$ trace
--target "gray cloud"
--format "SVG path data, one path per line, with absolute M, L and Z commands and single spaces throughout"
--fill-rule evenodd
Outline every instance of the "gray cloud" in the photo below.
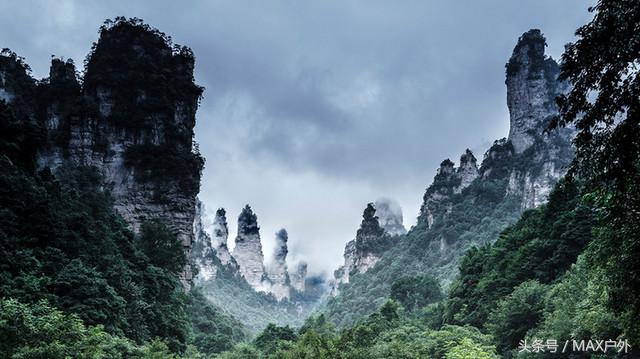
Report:
M 225 206 L 229 211 L 230 228 L 235 229 L 234 218 L 245 203 L 251 203 L 259 218 L 267 251 L 274 248 L 272 234 L 281 227 L 287 227 L 292 260 L 308 260 L 311 272 L 330 271 L 341 259 L 343 244 L 354 236 L 364 205 L 381 196 L 393 197 L 402 204 L 407 227 L 413 223 L 424 190 L 442 158 L 456 159 L 469 146 L 480 159 L 490 142 L 507 134 L 508 122 L 503 68 L 519 35 L 531 28 L 539 28 L 547 35 L 548 52 L 557 58 L 566 42 L 572 41 L 575 28 L 589 20 L 588 4 L 580 0 L 520 2 L 506 0 L 472 1 L 408 1 L 404 2 L 360 1 L 301 2 L 291 1 L 196 1 L 186 4 L 175 1 L 136 2 L 120 0 L 100 4 L 78 1 L 0 3 L 0 43 L 26 57 L 36 76 L 46 76 L 50 54 L 69 57 L 81 64 L 103 20 L 119 15 L 137 16 L 172 36 L 175 42 L 192 47 L 197 57 L 196 80 L 207 88 L 202 106 L 198 113 L 197 139 L 207 160 L 201 196 L 210 208 Z

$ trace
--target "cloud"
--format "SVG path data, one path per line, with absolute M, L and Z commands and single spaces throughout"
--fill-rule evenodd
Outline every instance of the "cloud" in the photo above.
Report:
M 103 20 L 120 15 L 139 17 L 173 37 L 175 42 L 192 47 L 197 57 L 196 80 L 207 88 L 198 116 L 196 137 L 207 160 L 201 195 L 209 208 L 227 207 L 232 235 L 235 231 L 235 218 L 244 204 L 250 202 L 258 215 L 266 250 L 273 250 L 273 233 L 282 226 L 288 229 L 291 260 L 308 260 L 310 272 L 329 272 L 340 262 L 344 243 L 354 237 L 365 204 L 381 196 L 395 198 L 403 207 L 406 226 L 413 224 L 424 191 L 442 158 L 457 159 L 466 147 L 474 148 L 479 159 L 489 143 L 508 134 L 508 120 L 503 68 L 519 35 L 531 28 L 541 28 L 547 37 L 550 53 L 557 58 L 577 27 L 591 19 L 583 0 L 519 2 L 506 0 L 474 1 L 409 1 L 400 3 L 376 1 L 335 1 L 317 2 L 195 1 L 188 4 L 172 1 L 134 2 L 121 0 L 97 4 L 80 1 L 13 3 L 0 3 L 0 26 L 3 45 L 26 57 L 36 76 L 47 76 L 50 54 L 69 57 L 81 64 Z

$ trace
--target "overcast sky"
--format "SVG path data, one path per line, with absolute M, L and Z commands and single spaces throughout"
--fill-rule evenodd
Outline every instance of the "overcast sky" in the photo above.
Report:
M 272 252 L 275 231 L 284 226 L 289 232 L 290 261 L 307 260 L 311 273 L 330 272 L 342 261 L 343 245 L 355 236 L 365 204 L 379 197 L 390 197 L 402 204 L 407 228 L 414 224 L 424 191 L 440 162 L 447 157 L 456 162 L 466 148 L 471 148 L 479 159 L 494 140 L 507 136 L 509 125 L 503 69 L 519 36 L 530 28 L 540 28 L 547 38 L 548 53 L 557 59 L 577 27 L 592 18 L 586 9 L 593 1 L 562 0 L 424 1 L 128 1 L 0 1 L 0 47 L 8 47 L 25 57 L 38 78 L 47 76 L 51 54 L 71 58 L 81 65 L 104 19 L 121 15 L 143 18 L 146 22 L 173 37 L 174 42 L 191 47 L 196 55 L 196 81 L 207 88 L 197 116 L 196 137 L 206 161 L 200 196 L 212 214 L 218 206 L 227 208 L 232 245 L 236 230 L 236 219 L 243 205 L 250 204 L 257 214 L 267 258 Z

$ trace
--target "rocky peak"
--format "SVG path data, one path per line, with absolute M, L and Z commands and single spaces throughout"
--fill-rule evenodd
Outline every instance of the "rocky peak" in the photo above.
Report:
M 479 172 L 476 159 L 472 152 L 468 149 L 466 149 L 465 153 L 461 155 L 460 160 L 460 165 L 456 172 L 456 176 L 460 178 L 460 184 L 455 190 L 456 193 L 460 193 L 463 189 L 469 186 L 478 176 Z
M 307 263 L 303 262 L 299 262 L 297 266 L 295 272 L 291 276 L 291 285 L 296 291 L 301 292 L 305 292 L 307 271 Z
M 447 177 L 453 175 L 455 171 L 454 170 L 454 163 L 448 159 L 445 159 L 445 160 L 441 162 L 440 166 L 437 172 L 437 174 L 441 176 L 442 177 Z
M 406 233 L 406 229 L 403 224 L 403 217 L 402 210 L 399 204 L 391 199 L 381 198 L 374 203 L 375 212 L 378 218 L 378 221 L 380 225 L 385 231 L 391 235 L 401 235 Z
M 238 219 L 238 237 L 236 238 L 236 242 L 245 240 L 248 236 L 255 235 L 259 235 L 259 227 L 257 221 L 257 216 L 249 205 L 246 205 L 241 212 Z
M 479 175 L 476 158 L 468 148 L 461 156 L 460 161 L 460 166 L 456 169 L 454 163 L 448 159 L 442 161 L 432 183 L 426 190 L 418 219 L 418 224 L 425 224 L 430 228 L 433 224 L 436 216 L 448 211 L 448 207 L 447 203 L 452 196 L 460 193 L 474 181 Z
M 219 246 L 223 245 L 226 246 L 228 237 L 228 226 L 226 216 L 226 210 L 223 208 L 219 208 L 216 212 L 212 225 L 213 242 L 215 246 Z
M 67 88 L 75 90 L 79 93 L 80 89 L 80 85 L 77 78 L 75 64 L 71 59 L 64 61 L 58 58 L 54 58 L 51 62 L 49 77 L 49 83 L 56 88 Z
M 211 239 L 212 245 L 222 265 L 234 267 L 237 271 L 237 264 L 229 252 L 227 244 L 228 234 L 228 228 L 226 216 L 226 212 L 224 208 L 219 208 L 216 212 L 215 216 L 211 225 Z
M 331 284 L 331 295 L 337 295 L 339 285 L 345 283 L 349 282 L 351 275 L 365 272 L 376 264 L 379 260 L 381 255 L 390 248 L 395 242 L 391 232 L 399 233 L 400 227 L 404 230 L 402 223 L 402 216 L 400 208 L 396 203 L 390 200 L 383 199 L 373 203 L 368 203 L 363 212 L 363 218 L 360 227 L 357 231 L 355 239 L 350 241 L 345 245 L 344 256 L 344 264 L 334 272 L 334 279 Z M 383 222 L 380 221 L 376 211 L 380 210 L 383 218 Z M 391 231 L 385 229 L 381 224 L 388 225 Z
M 30 67 L 25 63 L 24 59 L 8 49 L 3 49 L 0 53 L 0 100 L 10 103 L 18 118 L 34 113 L 35 109 L 35 81 L 30 75 Z
M 172 44 L 168 36 L 136 19 L 117 18 L 101 27 L 99 38 L 88 55 L 82 82 L 77 80 L 73 62 L 52 59 L 49 81 L 43 81 L 36 87 L 23 60 L 9 51 L 3 51 L 0 57 L 0 98 L 10 100 L 19 114 L 33 115 L 47 129 L 47 141 L 38 155 L 38 167 L 49 167 L 53 173 L 64 163 L 81 164 L 97 168 L 102 176 L 103 186 L 113 196 L 114 208 L 136 233 L 144 221 L 157 220 L 164 222 L 183 244 L 186 253 L 189 258 L 194 234 L 193 229 L 197 194 L 199 189 L 203 159 L 194 149 L 193 138 L 196 112 L 202 89 L 194 83 L 193 72 L 194 57 L 190 49 Z M 189 290 L 191 283 L 190 266 L 180 275 L 185 288 Z
M 278 231 L 275 236 L 276 238 L 276 248 L 274 254 L 274 262 L 279 263 L 286 264 L 286 259 L 288 252 L 287 244 L 288 240 L 288 232 L 283 228 Z
M 265 286 L 265 281 L 267 277 L 264 266 L 264 257 L 261 243 L 257 218 L 250 206 L 246 204 L 238 218 L 238 227 L 233 256 L 238 264 L 242 275 L 251 286 L 257 290 L 263 290 Z
M 542 136 L 543 131 L 551 116 L 555 115 L 557 108 L 555 102 L 555 97 L 562 92 L 565 86 L 557 81 L 559 66 L 553 59 L 545 55 L 546 41 L 540 30 L 532 29 L 525 33 L 520 37 L 506 68 L 507 102 L 510 114 L 510 130 L 508 138 L 512 143 L 516 153 L 522 153 L 533 144 L 538 137 Z
M 287 268 L 286 259 L 288 252 L 287 244 L 288 238 L 288 232 L 284 229 L 280 229 L 276 234 L 276 245 L 272 261 L 269 266 L 268 271 L 268 276 L 271 283 L 269 290 L 278 300 L 290 297 L 290 280 Z
M 207 281 L 216 275 L 217 269 L 215 262 L 215 251 L 212 245 L 212 241 L 209 235 L 206 231 L 204 221 L 205 211 L 204 204 L 198 199 L 195 210 L 194 231 L 194 239 L 191 253 L 191 257 L 198 269 L 198 279 L 200 280 Z

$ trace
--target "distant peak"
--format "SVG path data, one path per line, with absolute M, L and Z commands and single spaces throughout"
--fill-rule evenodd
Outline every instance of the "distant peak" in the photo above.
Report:
M 288 232 L 283 228 L 276 232 L 275 236 L 276 238 L 276 246 L 274 254 L 274 258 L 276 261 L 284 264 L 288 253 L 288 249 L 287 245 L 288 239 Z
M 251 207 L 247 204 L 243 209 L 241 213 L 238 218 L 238 235 L 243 234 L 247 235 L 254 234 L 259 234 L 259 227 L 257 221 L 257 215 L 253 211 Z
M 466 149 L 466 151 L 461 155 L 460 160 L 460 166 L 462 167 L 464 164 L 469 163 L 475 163 L 478 161 L 477 160 L 472 151 L 468 149 Z

